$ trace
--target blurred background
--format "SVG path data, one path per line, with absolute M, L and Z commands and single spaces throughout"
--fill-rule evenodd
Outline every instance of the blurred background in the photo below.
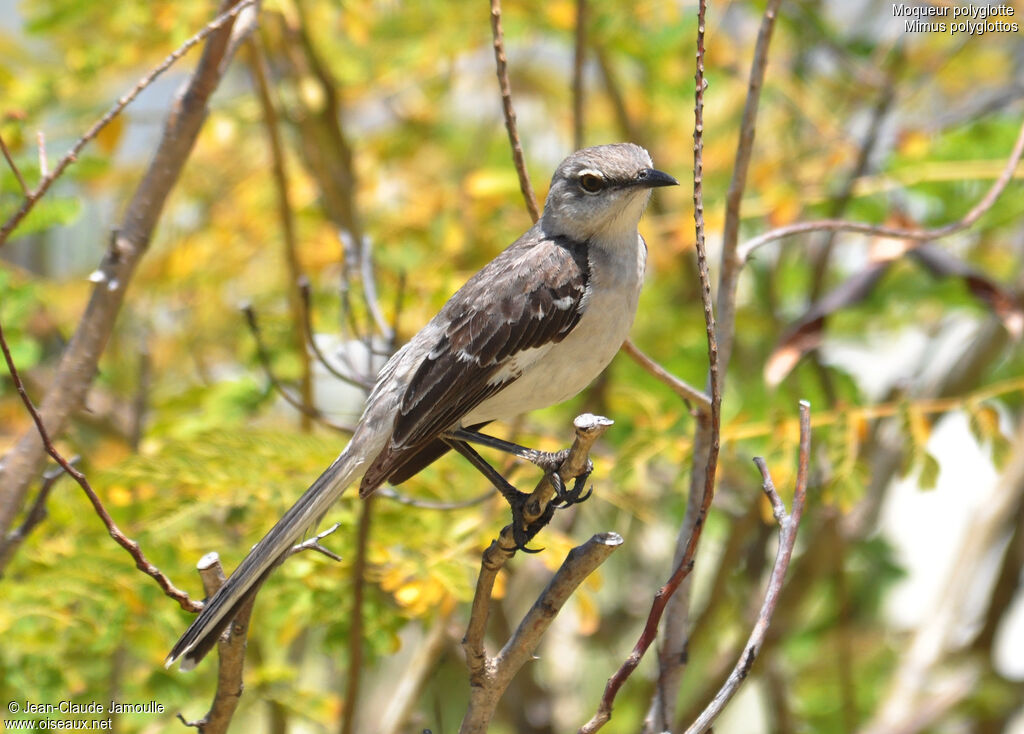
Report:
M 230 570 L 341 449 L 375 368 L 433 315 L 458 286 L 530 225 L 506 134 L 485 2 L 267 0 L 213 97 L 209 116 L 131 284 L 86 402 L 58 443 L 87 473 L 115 520 L 177 585 L 202 598 L 195 561 L 215 549 Z M 814 443 L 809 503 L 779 608 L 749 680 L 714 730 L 722 732 L 1024 732 L 1024 353 L 1020 350 L 1024 190 L 1018 178 L 971 228 L 917 248 L 873 235 L 812 233 L 758 248 L 740 276 L 733 356 L 726 372 L 718 492 L 697 559 L 691 601 L 692 632 L 672 730 L 684 731 L 722 683 L 747 639 L 776 550 L 777 529 L 750 458 L 764 456 L 788 505 L 796 472 L 797 400 L 811 401 Z M 937 227 L 963 218 L 1002 173 L 1024 119 L 1024 45 L 1020 29 L 979 33 L 913 30 L 891 2 L 786 0 L 775 24 L 742 213 L 740 241 L 785 224 L 828 217 L 907 227 Z M 509 519 L 506 505 L 462 459 L 447 457 L 397 491 L 367 504 L 348 493 L 324 521 L 341 525 L 325 542 L 343 561 L 300 553 L 279 570 L 260 594 L 250 635 L 246 685 L 233 730 L 261 732 L 381 731 L 401 681 L 420 687 L 396 732 L 456 732 L 469 696 L 461 640 L 482 550 Z M 684 185 L 657 191 L 641 226 L 651 257 L 632 341 L 674 374 L 698 387 L 706 384 L 707 349 L 695 261 L 691 194 L 695 9 L 692 2 L 506 1 L 503 20 L 511 88 L 528 169 L 539 197 L 561 158 L 580 146 L 630 139 Z M 689 405 L 622 353 L 597 385 L 576 399 L 500 429 L 503 435 L 546 450 L 569 445 L 572 417 L 586 409 L 616 420 L 595 454 L 594 497 L 560 515 L 535 541 L 545 552 L 515 558 L 500 578 L 490 650 L 502 644 L 570 548 L 600 531 L 618 531 L 626 543 L 575 595 L 507 693 L 491 732 L 572 732 L 594 712 L 605 682 L 636 642 L 656 590 L 667 579 L 689 488 L 694 421 Z M 76 483 L 64 478 L 48 488 L 47 517 L 5 554 L 0 587 L 0 699 L 38 702 L 160 702 L 165 713 L 115 716 L 117 732 L 163 732 L 204 714 L 215 685 L 212 659 L 190 674 L 163 670 L 163 657 L 190 619 L 112 542 Z M 195 48 L 101 131 L 0 250 L 0 321 L 31 395 L 41 400 L 94 285 L 90 280 L 157 145 L 172 99 L 199 58 Z M 37 132 L 44 132 L 48 167 L 138 79 L 217 15 L 210 1 L 85 3 L 74 0 L 0 0 L 0 135 L 30 187 L 41 175 Z M 712 280 L 717 282 L 725 207 L 763 2 L 721 2 L 708 8 L 704 134 L 704 190 Z M 608 732 L 640 732 L 656 684 L 656 648 L 619 695 Z M 0 447 L 5 453 L 32 424 L 8 378 L 0 384 Z M 0 219 L 7 220 L 23 199 L 15 174 L 0 166 Z M 528 468 L 505 467 L 523 488 L 539 479 Z

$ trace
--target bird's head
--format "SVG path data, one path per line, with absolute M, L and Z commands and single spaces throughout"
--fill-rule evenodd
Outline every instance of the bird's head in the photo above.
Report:
M 646 150 L 632 143 L 620 143 L 585 148 L 570 155 L 560 164 L 553 175 L 541 222 L 544 232 L 550 236 L 565 236 L 578 241 L 617 242 L 635 231 L 653 188 L 679 184 L 674 177 L 653 168 L 651 157 Z

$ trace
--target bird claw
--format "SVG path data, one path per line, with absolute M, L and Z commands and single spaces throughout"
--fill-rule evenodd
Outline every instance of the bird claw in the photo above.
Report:
M 567 490 L 561 476 L 556 472 L 552 472 L 549 477 L 555 489 L 558 507 L 563 509 L 586 500 L 593 494 L 593 485 L 583 495 L 583 490 L 586 489 L 586 482 L 593 470 L 593 463 L 589 459 L 587 466 L 583 473 L 575 477 L 572 490 Z

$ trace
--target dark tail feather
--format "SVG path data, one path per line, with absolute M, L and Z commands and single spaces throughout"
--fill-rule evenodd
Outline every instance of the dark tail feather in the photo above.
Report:
M 185 656 L 180 669 L 189 671 L 209 652 L 243 603 L 254 594 L 273 569 L 286 558 L 291 548 L 307 529 L 318 521 L 354 478 L 362 462 L 351 457 L 347 450 L 339 456 L 253 549 L 224 584 L 205 604 L 203 609 L 172 649 L 165 662 L 165 667 L 169 667 L 180 657 Z

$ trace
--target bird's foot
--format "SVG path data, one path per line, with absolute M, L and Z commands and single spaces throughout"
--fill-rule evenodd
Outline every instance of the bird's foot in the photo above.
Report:
M 540 530 L 549 523 L 553 516 L 556 504 L 550 502 L 542 514 L 531 522 L 527 521 L 525 512 L 529 495 L 515 489 L 515 496 L 502 492 L 511 507 L 512 515 L 512 521 L 511 525 L 514 543 L 513 547 L 503 549 L 510 552 L 519 551 L 532 554 L 539 553 L 544 548 L 529 548 L 527 545 Z
M 563 509 L 587 500 L 593 494 L 593 486 L 587 489 L 586 483 L 593 470 L 593 463 L 589 459 L 585 471 L 574 479 L 572 490 L 567 489 L 560 475 L 555 470 L 549 474 L 549 478 L 555 489 L 557 501 L 551 504 Z

